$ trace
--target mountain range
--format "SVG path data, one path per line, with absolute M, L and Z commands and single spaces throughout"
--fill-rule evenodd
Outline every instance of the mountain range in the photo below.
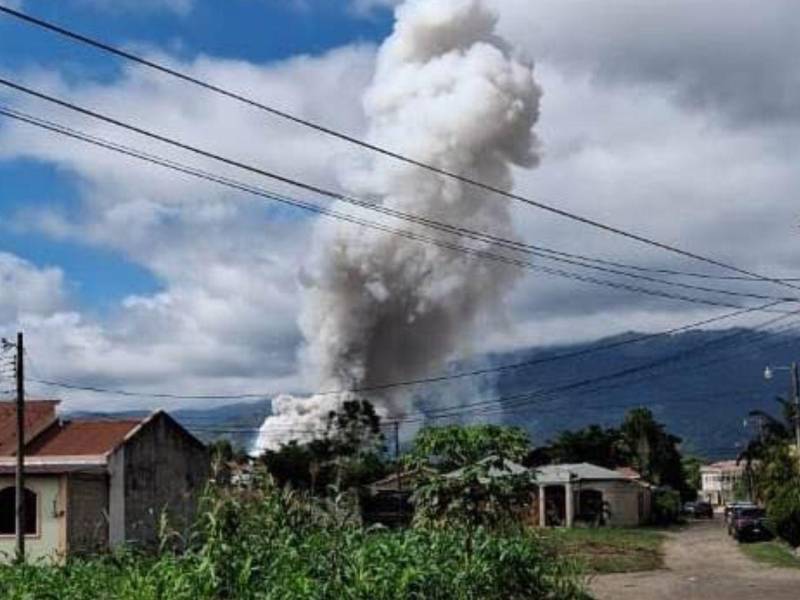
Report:
M 632 332 L 588 343 L 542 348 L 532 348 L 484 356 L 477 360 L 450 365 L 451 373 L 503 368 L 477 377 L 463 377 L 439 384 L 409 387 L 408 402 L 432 417 L 447 409 L 448 419 L 432 419 L 430 423 L 463 422 L 486 420 L 521 426 L 528 430 L 535 444 L 542 444 L 562 430 L 574 429 L 593 424 L 610 427 L 619 423 L 629 409 L 640 406 L 649 408 L 670 432 L 683 438 L 683 451 L 710 459 L 734 457 L 758 428 L 748 414 L 754 408 L 778 414 L 777 396 L 790 394 L 789 372 L 777 370 L 772 381 L 764 378 L 764 366 L 784 366 L 796 359 L 800 336 L 792 330 L 770 331 L 743 329 L 700 330 L 653 336 Z M 240 447 L 249 448 L 255 438 L 257 429 L 270 410 L 269 402 L 238 403 L 206 409 L 180 409 L 171 414 L 207 442 L 224 436 Z M 401 440 L 407 441 L 417 426 L 402 425 Z M 130 412 L 104 416 L 131 416 Z

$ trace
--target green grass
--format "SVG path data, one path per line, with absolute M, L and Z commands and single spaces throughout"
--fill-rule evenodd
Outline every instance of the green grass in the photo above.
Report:
M 661 531 L 647 528 L 596 528 L 590 529 L 551 530 L 544 533 L 545 537 L 554 543 L 562 556 L 576 559 L 583 564 L 587 571 L 594 574 L 634 572 L 652 570 L 663 567 L 664 561 L 662 547 L 665 538 Z
M 759 543 L 741 544 L 740 547 L 745 555 L 758 562 L 772 566 L 779 567 L 800 569 L 800 560 L 795 556 L 787 545 L 778 541 L 774 540 Z

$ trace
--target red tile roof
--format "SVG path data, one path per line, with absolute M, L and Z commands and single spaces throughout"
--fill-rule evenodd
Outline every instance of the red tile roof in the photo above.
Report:
M 142 423 L 142 420 L 123 420 L 115 421 L 109 420 L 85 421 L 66 421 L 53 426 L 28 445 L 26 449 L 26 456 L 36 457 L 55 456 L 95 456 L 105 454 L 113 450 L 121 444 L 129 433 Z
M 56 408 L 60 401 L 56 400 L 25 400 L 25 438 L 28 442 L 56 421 Z M 0 456 L 7 456 L 16 454 L 16 406 L 14 402 L 0 402 Z

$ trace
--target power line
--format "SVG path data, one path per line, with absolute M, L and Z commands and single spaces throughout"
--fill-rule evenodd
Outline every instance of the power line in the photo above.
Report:
M 650 370 L 676 362 L 675 357 L 667 357 L 666 361 L 657 361 L 631 369 L 596 378 L 547 389 L 531 391 L 495 399 L 475 408 L 466 411 L 458 410 L 463 407 L 453 407 L 451 411 L 432 415 L 425 412 L 424 419 L 435 419 L 461 417 L 466 415 L 479 416 L 488 416 L 492 414 L 504 414 L 519 408 L 527 408 L 534 405 L 539 406 L 544 402 L 552 402 L 560 399 L 556 394 L 561 392 L 568 391 L 581 395 L 629 387 L 654 377 L 664 376 L 669 374 L 653 374 Z M 641 377 L 632 381 L 628 380 L 609 385 L 597 386 L 592 384 L 605 380 L 614 380 L 627 377 L 638 372 L 644 373 Z M 687 371 L 700 369 L 719 362 L 723 362 L 731 359 L 728 357 L 704 362 L 686 369 Z M 545 396 L 540 401 L 536 399 Z M 419 421 L 419 417 L 412 420 Z M 687 358 L 684 356 L 677 359 Z
M 676 373 L 658 373 L 646 372 L 635 379 L 599 386 L 584 388 L 574 392 L 577 395 L 596 394 L 622 388 L 628 388 L 645 382 L 649 382 L 653 379 L 674 376 Z M 700 370 L 712 365 L 731 360 L 734 356 L 729 355 L 704 361 L 683 369 L 682 373 Z M 488 407 L 480 412 L 468 413 L 483 416 L 495 414 L 507 413 L 509 409 L 518 408 L 514 406 L 503 405 L 498 407 Z M 534 405 L 538 407 L 544 403 L 560 401 L 564 398 L 553 396 L 540 401 L 521 404 L 519 408 L 528 408 Z M 762 347 L 766 348 L 785 344 L 789 342 L 796 342 L 796 340 L 782 340 L 781 342 L 769 344 Z M 765 331 L 756 335 L 759 339 L 773 332 Z M 735 355 L 743 353 L 740 347 L 735 353 Z M 798 325 L 793 325 L 791 329 L 796 329 Z M 578 407 L 584 409 L 585 405 Z M 444 418 L 451 415 L 444 415 Z M 750 340 L 751 345 L 754 340 Z M 762 346 L 759 342 L 757 345 Z
M 226 395 L 224 397 L 217 395 L 200 395 L 192 396 L 173 394 L 154 393 L 147 396 L 153 397 L 187 399 L 241 399 L 257 397 L 264 397 L 265 394 L 251 395 L 253 394 L 244 394 L 232 396 Z M 105 393 L 113 393 L 122 395 L 141 396 L 142 394 L 125 390 L 113 390 L 102 388 L 90 388 L 90 386 L 78 386 L 43 380 L 37 382 L 46 385 L 58 385 L 61 387 L 70 387 L 73 389 L 83 389 L 83 391 L 95 391 Z M 72 135 L 76 132 L 69 133 L 54 129 L 55 126 L 51 123 L 48 125 L 29 120 L 28 117 L 14 111 L 0 110 L 0 113 L 15 118 L 62 133 Z M 750 312 L 754 310 L 764 310 L 770 306 L 774 306 L 782 301 L 777 301 L 764 306 L 744 309 L 737 314 L 744 312 Z M 704 324 L 728 317 L 724 316 L 701 322 Z M 161 166 L 169 166 L 176 169 L 176 163 L 165 163 Z M 131 154 L 138 158 L 144 158 L 143 154 Z M 83 140 L 98 143 L 97 139 L 92 140 L 88 139 Z M 118 151 L 124 151 L 116 147 L 108 147 Z M 189 171 L 190 174 L 196 174 L 192 171 Z M 693 326 L 699 326 L 699 324 L 693 324 Z M 645 339 L 651 336 L 644 336 Z M 335 393 L 342 393 L 341 390 Z M 393 387 L 398 384 L 392 384 Z
M 680 352 L 646 363 L 599 376 L 593 377 L 548 388 L 497 397 L 492 399 L 479 401 L 437 411 L 428 411 L 413 420 L 417 421 L 421 419 L 442 418 L 472 414 L 477 409 L 485 407 L 498 407 L 504 410 L 508 408 L 526 405 L 531 400 L 538 397 L 571 391 L 607 381 L 611 381 L 667 364 L 689 357 L 706 348 L 716 345 L 752 332 L 750 330 L 738 331 Z M 788 318 L 793 315 L 785 315 L 770 320 L 757 327 L 765 327 Z M 794 314 L 800 314 L 799 310 Z
M 691 397 L 671 399 L 667 402 L 646 402 L 608 403 L 589 405 L 584 404 L 580 406 L 580 410 L 614 410 L 643 407 L 644 408 L 667 407 L 674 404 L 713 404 L 713 398 L 723 395 L 727 397 L 744 398 L 757 391 L 753 390 L 747 392 L 708 394 L 699 395 Z M 179 419 L 180 423 L 192 431 L 249 434 L 258 433 L 262 431 L 261 427 L 233 426 L 195 425 L 191 422 Z M 269 429 L 284 433 L 320 433 L 325 428 L 281 428 L 270 425 Z M 574 407 L 566 406 L 546 409 L 541 413 L 549 415 L 575 410 Z M 395 423 L 404 423 L 396 421 L 385 421 L 380 424 L 385 428 L 394 427 Z
M 677 404 L 683 404 L 712 403 L 714 398 L 722 396 L 743 398 L 764 391 L 759 388 L 745 391 L 737 390 L 733 392 L 716 392 L 708 394 L 703 394 L 682 398 L 673 398 L 666 402 L 654 402 L 604 403 L 600 405 L 581 405 L 580 410 L 606 410 L 627 409 L 640 407 L 651 408 L 659 406 L 667 407 Z M 262 432 L 260 428 L 248 427 L 226 427 L 202 426 L 191 429 L 203 433 L 253 434 Z M 303 429 L 289 428 L 285 431 L 279 427 L 270 426 L 271 430 L 281 433 L 297 433 L 310 434 L 319 433 L 321 429 Z M 550 408 L 543 410 L 543 414 L 556 414 L 567 410 L 574 411 L 575 407 L 566 407 Z M 385 421 L 380 425 L 387 427 L 413 421 L 394 420 L 396 421 Z M 780 330 L 759 332 L 762 334 L 775 333 L 779 331 L 796 328 L 797 324 L 788 326 L 783 326 Z M 475 413 L 480 416 L 491 416 L 490 412 Z M 596 390 L 584 389 L 579 393 L 590 393 Z M 707 346 L 712 344 L 702 344 L 696 348 Z M 702 451 L 711 452 L 708 448 L 703 448 Z M 720 361 L 717 359 L 706 364 Z M 702 368 L 703 364 L 694 366 Z M 730 356 L 721 360 L 729 360 Z M 752 331 L 744 333 L 757 333 Z
M 492 410 L 479 410 L 483 407 L 504 413 L 509 409 L 533 404 L 536 398 L 543 396 L 542 402 L 558 400 L 554 397 L 548 400 L 547 396 L 553 396 L 555 393 L 580 389 L 579 393 L 590 393 L 598 391 L 597 382 L 616 379 L 655 368 L 687 358 L 709 347 L 730 341 L 744 335 L 752 335 L 759 332 L 747 330 L 737 331 L 724 337 L 704 343 L 689 349 L 657 360 L 649 363 L 587 380 L 560 385 L 549 389 L 535 390 L 509 396 L 503 396 L 471 405 L 464 405 L 433 412 L 425 412 L 415 415 L 404 415 L 383 423 L 387 424 L 419 422 L 425 420 L 433 420 L 469 415 L 467 414 L 486 416 L 492 414 Z M 789 316 L 783 316 L 758 326 L 763 327 L 771 325 Z M 625 387 L 632 382 L 627 382 L 610 387 Z M 765 331 L 759 333 L 763 335 L 776 332 Z M 510 401 L 525 400 L 512 405 Z M 99 391 L 96 387 L 88 391 Z M 695 366 L 702 368 L 703 364 Z M 465 411 L 465 406 L 471 409 Z
M 678 294 L 609 281 L 560 269 L 538 265 L 520 259 L 481 250 L 426 236 L 406 230 L 393 228 L 343 213 L 324 208 L 233 180 L 136 150 L 129 147 L 86 134 L 59 124 L 8 108 L 0 109 L 0 114 L 63 135 L 135 158 L 234 189 L 290 205 L 297 208 L 379 230 L 405 238 L 478 257 L 496 261 L 513 266 L 576 280 L 652 296 L 722 307 L 743 308 L 739 305 Z M 694 289 L 737 295 L 740 293 L 680 284 Z M 756 294 L 740 294 L 760 299 L 775 298 Z M 783 302 L 795 302 L 796 298 L 779 298 Z M 673 282 L 660 282 L 668 285 Z
M 344 133 L 234 92 L 153 61 L 144 58 L 88 36 L 11 8 L 0 6 L 0 11 L 31 24 L 73 40 L 180 79 L 269 113 L 273 115 L 388 157 L 449 178 L 595 228 L 673 253 L 760 280 L 796 289 L 800 287 L 788 281 L 765 276 L 692 252 L 590 218 L 502 189 L 467 176 L 438 167 L 409 156 Z
M 516 370 L 558 361 L 572 359 L 658 338 L 693 329 L 757 311 L 776 304 L 772 303 L 763 306 L 743 309 L 662 331 L 611 342 L 583 349 L 508 364 L 434 376 L 345 389 L 317 391 L 310 395 L 335 395 L 347 393 L 362 393 L 380 391 L 400 387 L 431 384 L 511 370 Z M 158 392 L 145 392 L 83 385 L 38 378 L 28 380 L 42 385 L 67 389 L 132 397 L 143 397 L 186 400 L 231 400 L 264 399 L 274 396 L 274 392 L 259 392 L 255 393 L 190 395 Z
M 271 171 L 233 159 L 131 124 L 16 83 L 0 78 L 0 84 L 10 88 L 79 113 L 195 154 L 320 195 L 368 210 L 451 234 L 464 236 L 480 242 L 496 244 L 507 249 L 533 254 L 547 259 L 656 283 L 663 285 L 731 296 L 759 299 L 779 299 L 774 296 L 734 291 L 663 280 L 591 264 L 538 251 L 526 244 L 411 214 L 283 176 Z M 47 128 L 74 137 L 78 134 L 86 142 L 93 137 L 61 125 L 14 110 L 5 109 L 4 114 L 32 124 L 38 124 Z M 539 270 L 559 275 L 563 270 L 537 266 Z M 115 144 L 95 137 L 95 142 L 102 140 L 108 149 Z M 504 256 L 503 261 L 514 263 L 517 259 Z M 638 286 L 628 286 L 629 291 L 642 291 Z M 587 282 L 595 282 L 591 276 L 583 276 Z M 797 298 L 780 298 L 789 302 L 796 302 Z M 480 253 L 485 251 L 473 249 L 472 253 Z M 404 232 L 405 237 L 409 236 L 411 232 Z

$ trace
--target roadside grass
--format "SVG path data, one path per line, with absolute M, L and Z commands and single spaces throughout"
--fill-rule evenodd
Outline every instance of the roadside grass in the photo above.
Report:
M 546 539 L 553 543 L 561 556 L 575 559 L 580 562 L 589 574 L 623 573 L 653 570 L 664 567 L 664 559 L 662 547 L 665 537 L 662 530 L 647 528 L 604 528 L 584 528 L 547 530 L 543 534 Z
M 743 553 L 754 561 L 776 567 L 791 568 L 800 569 L 800 559 L 794 555 L 789 547 L 782 542 L 775 540 L 755 543 L 739 544 Z

